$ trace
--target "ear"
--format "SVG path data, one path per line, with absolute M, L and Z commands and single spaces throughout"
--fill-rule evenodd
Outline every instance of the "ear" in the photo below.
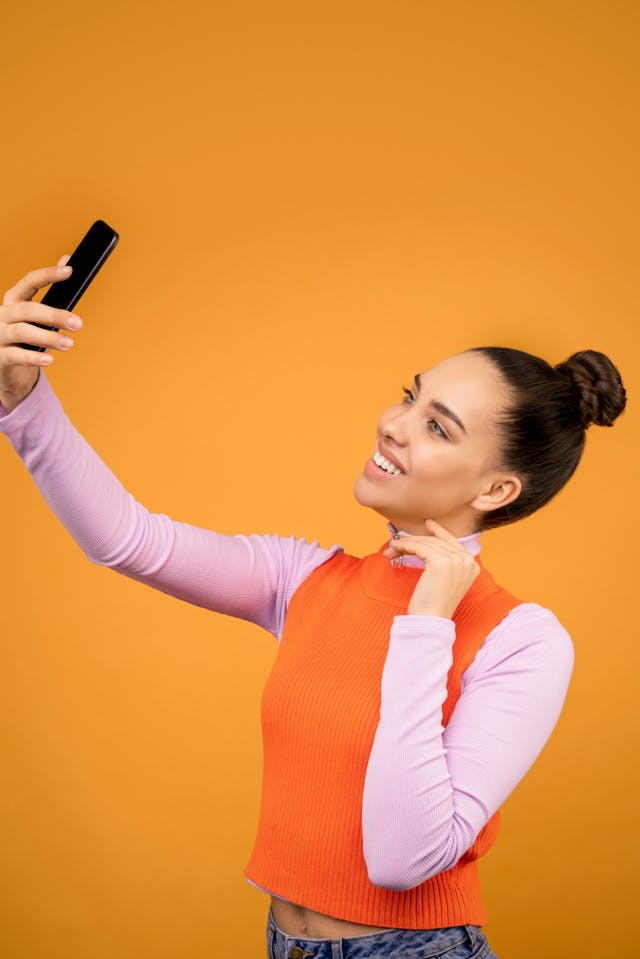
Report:
M 501 477 L 493 481 L 491 487 L 487 492 L 479 494 L 470 505 L 477 510 L 484 512 L 488 512 L 503 507 L 515 500 L 520 494 L 522 488 L 522 484 L 520 480 L 516 475 L 510 474 Z

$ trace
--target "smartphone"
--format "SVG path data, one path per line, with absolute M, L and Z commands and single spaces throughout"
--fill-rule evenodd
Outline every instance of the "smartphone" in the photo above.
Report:
M 119 234 L 102 220 L 97 220 L 92 225 L 70 257 L 68 263 L 73 269 L 70 277 L 52 283 L 40 302 L 55 308 L 71 311 L 91 282 L 118 242 Z M 23 343 L 17 345 L 25 349 L 45 351 L 46 347 Z M 29 321 L 35 326 L 48 330 L 58 330 L 59 328 Z

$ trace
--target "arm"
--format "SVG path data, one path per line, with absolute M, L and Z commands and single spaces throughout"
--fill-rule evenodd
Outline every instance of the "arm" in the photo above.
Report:
M 474 843 L 477 835 L 531 767 L 552 733 L 562 709 L 573 667 L 574 655 L 571 639 L 552 612 L 531 602 L 515 607 L 491 633 L 462 677 L 461 693 L 447 725 L 443 730 L 441 709 L 446 696 L 446 678 L 451 665 L 455 628 L 453 621 L 433 616 L 397 615 L 392 626 L 389 649 L 383 672 L 380 718 L 368 764 L 363 795 L 363 849 L 371 882 L 384 888 L 407 890 L 452 867 Z
M 256 623 L 280 638 L 288 603 L 295 588 L 317 566 L 342 547 L 335 544 L 330 550 L 298 538 L 251 534 L 228 536 L 172 520 L 168 515 L 148 512 L 123 486 L 70 422 L 42 370 L 38 382 L 26 398 L 9 414 L 0 404 L 0 427 L 24 463 L 46 502 L 90 560 L 190 603 Z

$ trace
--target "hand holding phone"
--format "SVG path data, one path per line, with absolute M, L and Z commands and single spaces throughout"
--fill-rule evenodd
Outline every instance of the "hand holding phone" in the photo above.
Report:
M 75 305 L 118 241 L 118 234 L 103 221 L 96 221 L 70 257 L 62 257 L 56 266 L 31 271 L 5 292 L 0 309 L 0 401 L 9 413 L 31 392 L 39 378 L 39 368 L 52 362 L 53 356 L 45 350 L 64 350 L 73 347 L 73 340 L 58 334 L 58 330 L 71 331 L 79 328 L 69 310 Z M 41 287 L 50 286 L 41 302 L 33 302 L 32 298 Z M 65 262 L 73 269 L 68 277 L 61 269 Z
M 102 220 L 95 221 L 72 254 L 66 265 L 72 267 L 72 272 L 68 279 L 63 279 L 52 284 L 40 302 L 44 305 L 63 310 L 72 310 L 118 242 L 119 236 L 111 227 Z M 24 349 L 43 351 L 48 347 L 26 343 L 17 344 Z M 39 323 L 32 324 L 43 329 L 56 331 L 60 328 Z

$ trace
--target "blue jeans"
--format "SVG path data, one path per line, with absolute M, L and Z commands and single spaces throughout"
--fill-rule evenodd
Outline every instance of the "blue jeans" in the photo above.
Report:
M 499 959 L 491 949 L 479 926 L 472 924 L 428 930 L 394 929 L 355 937 L 337 938 L 302 938 L 288 935 L 277 926 L 270 908 L 267 926 L 267 959 L 441 959 Z

